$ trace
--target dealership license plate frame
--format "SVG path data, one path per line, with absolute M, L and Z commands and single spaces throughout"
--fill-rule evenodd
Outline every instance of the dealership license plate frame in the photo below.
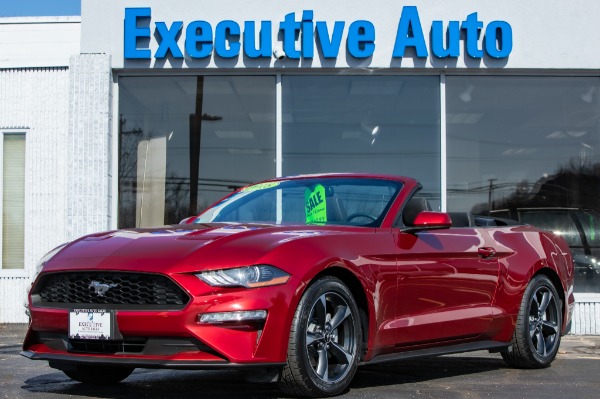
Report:
M 111 340 L 115 338 L 115 333 L 116 319 L 114 310 L 102 309 L 71 309 L 69 312 L 69 327 L 68 331 L 69 339 L 98 340 Z

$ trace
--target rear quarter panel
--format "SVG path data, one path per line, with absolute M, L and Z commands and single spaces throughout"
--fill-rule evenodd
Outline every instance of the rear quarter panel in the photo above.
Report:
M 573 268 L 571 256 L 565 241 L 549 232 L 541 231 L 530 226 L 518 226 L 507 228 L 492 228 L 488 231 L 496 243 L 496 253 L 499 258 L 500 266 L 499 282 L 493 305 L 494 319 L 491 329 L 491 333 L 495 340 L 505 342 L 511 339 L 525 289 L 533 276 L 539 273 L 544 273 L 560 281 L 556 288 L 563 302 L 563 332 L 569 320 L 573 301 Z

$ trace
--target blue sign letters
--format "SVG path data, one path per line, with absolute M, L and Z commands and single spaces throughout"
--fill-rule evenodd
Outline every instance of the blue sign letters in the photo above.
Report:
M 183 58 L 183 55 L 177 44 L 177 36 L 182 29 L 183 25 L 183 21 L 176 21 L 172 23 L 171 28 L 168 28 L 164 22 L 156 22 L 156 29 L 158 33 L 162 40 L 159 44 L 159 46 L 155 54 L 155 58 L 164 58 L 169 50 L 174 58 Z
M 178 59 L 186 57 L 197 59 L 209 57 L 214 53 L 221 58 L 234 58 L 243 55 L 250 58 L 270 58 L 273 51 L 273 23 L 269 21 L 257 21 L 244 21 L 242 25 L 234 20 L 219 21 L 214 28 L 209 22 L 200 20 L 189 22 L 186 27 L 183 21 L 174 21 L 169 24 L 162 21 L 155 22 L 151 33 L 152 8 L 125 8 L 124 33 L 124 58 L 134 60 L 162 59 L 168 56 Z M 468 57 L 479 59 L 485 56 L 500 59 L 509 57 L 513 47 L 512 28 L 507 21 L 493 21 L 485 25 L 476 12 L 470 14 L 462 21 L 433 21 L 428 32 L 424 31 L 417 7 L 404 5 L 399 19 L 391 58 L 411 57 L 426 58 L 431 54 L 438 58 L 458 58 L 463 47 Z M 343 38 L 346 32 L 346 49 L 351 57 L 360 59 L 372 57 L 376 49 L 376 29 L 372 22 L 365 20 L 354 21 L 349 24 L 343 21 L 334 21 L 332 25 L 324 21 L 316 21 L 313 10 L 304 10 L 298 20 L 295 12 L 288 13 L 279 24 L 278 38 L 287 57 L 291 59 L 310 59 L 314 57 L 316 45 L 325 59 L 335 59 L 339 54 Z M 157 40 L 157 50 L 151 55 L 150 44 L 153 37 Z M 185 30 L 185 39 L 180 43 L 180 37 Z
M 149 19 L 151 16 L 151 8 L 126 8 L 125 11 L 124 34 L 124 55 L 126 59 L 149 59 L 151 55 L 150 49 L 137 49 L 137 42 L 138 38 L 150 38 L 150 29 L 147 27 L 138 27 L 138 19 Z
M 204 58 L 210 56 L 213 50 L 213 38 L 211 25 L 205 21 L 195 21 L 188 24 L 186 31 L 185 48 L 188 55 L 192 58 Z

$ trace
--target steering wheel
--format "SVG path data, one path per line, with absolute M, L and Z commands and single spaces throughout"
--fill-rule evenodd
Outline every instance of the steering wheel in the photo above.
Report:
M 353 219 L 357 218 L 358 217 L 364 217 L 370 219 L 371 221 L 375 221 L 377 218 L 369 214 L 361 212 L 357 212 L 352 214 L 351 214 L 346 217 L 345 221 L 349 222 Z

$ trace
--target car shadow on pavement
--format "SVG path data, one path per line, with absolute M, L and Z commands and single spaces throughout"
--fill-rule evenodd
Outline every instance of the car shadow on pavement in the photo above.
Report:
M 86 385 L 72 381 L 61 372 L 45 374 L 26 380 L 21 388 L 32 393 L 62 394 L 77 397 L 86 397 L 120 399 L 135 397 L 174 398 L 178 399 L 204 397 L 225 398 L 238 398 L 242 395 L 246 398 L 259 398 L 263 399 L 283 397 L 274 383 L 253 383 L 245 382 L 241 373 L 234 371 L 183 371 L 138 369 L 120 384 L 108 385 Z M 349 391 L 381 386 L 413 383 L 444 378 L 448 377 L 481 373 L 506 367 L 501 359 L 478 357 L 443 357 L 412 360 L 359 367 Z
M 241 373 L 234 371 L 193 371 L 137 369 L 134 373 L 121 383 L 106 385 L 91 385 L 78 383 L 70 379 L 61 372 L 40 375 L 26 380 L 21 388 L 32 393 L 42 393 L 68 395 L 76 397 L 87 397 L 121 399 L 136 397 L 143 398 L 175 398 L 179 399 L 204 397 L 219 398 L 238 398 L 242 395 L 246 398 L 259 398 L 264 399 L 281 397 L 275 384 L 262 384 L 245 382 Z
M 489 355 L 485 357 L 465 356 L 455 356 L 434 357 L 408 360 L 364 366 L 359 369 L 350 388 L 369 388 L 378 386 L 402 384 L 415 383 L 444 378 L 474 374 L 508 368 L 500 356 L 496 358 Z

